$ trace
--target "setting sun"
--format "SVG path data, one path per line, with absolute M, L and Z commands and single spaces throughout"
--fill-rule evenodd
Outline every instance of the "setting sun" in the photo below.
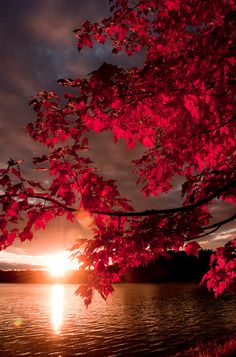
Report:
M 47 264 L 48 270 L 51 276 L 57 277 L 64 276 L 64 273 L 65 275 L 66 271 L 71 270 L 78 268 L 75 262 L 70 260 L 67 254 L 63 252 L 62 253 L 58 253 L 54 255 L 49 256 Z

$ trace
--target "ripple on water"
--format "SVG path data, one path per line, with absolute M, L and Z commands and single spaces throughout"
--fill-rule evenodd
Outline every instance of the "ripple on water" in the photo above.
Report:
M 106 357 L 110 356 L 156 356 L 169 353 L 185 346 L 190 346 L 201 340 L 217 337 L 223 333 L 236 331 L 236 301 L 235 297 L 215 299 L 192 284 L 136 284 L 116 285 L 114 294 L 106 303 L 99 296 L 95 296 L 94 303 L 86 310 L 81 300 L 73 294 L 77 286 L 70 285 L 58 287 L 47 285 L 33 285 L 1 284 L 0 307 L 0 357 L 23 356 L 55 356 L 59 357 L 76 356 Z

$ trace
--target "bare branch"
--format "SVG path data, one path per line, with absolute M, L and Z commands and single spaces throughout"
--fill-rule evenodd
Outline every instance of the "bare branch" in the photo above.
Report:
M 215 232 L 222 226 L 236 219 L 236 212 L 235 214 L 228 218 L 206 227 L 202 227 L 202 231 L 206 231 L 210 229 L 211 229 L 210 231 L 202 234 L 198 236 L 194 237 L 189 240 L 190 241 L 202 238 L 203 237 L 207 236 Z
M 226 224 L 236 219 L 236 213 L 230 217 L 226 219 L 211 225 L 201 229 L 203 230 L 207 230 L 217 227 L 217 229 L 221 227 L 221 226 Z
M 231 117 L 230 119 L 223 123 L 212 129 L 206 130 L 195 134 L 190 137 L 191 138 L 195 137 L 199 135 L 208 134 L 213 132 L 225 126 L 231 122 L 235 120 L 236 120 L 236 116 Z
M 201 206 L 207 203 L 222 193 L 236 186 L 236 180 L 228 184 L 219 188 L 214 192 L 210 195 L 201 200 L 189 205 L 174 208 L 157 210 L 155 209 L 136 212 L 127 212 L 115 211 L 111 212 L 101 211 L 91 211 L 91 213 L 96 214 L 111 216 L 120 216 L 122 217 L 127 216 L 125 217 L 133 216 L 131 217 L 138 216 L 146 216 L 157 215 L 168 214 L 172 214 L 180 212 L 185 212 L 190 210 Z

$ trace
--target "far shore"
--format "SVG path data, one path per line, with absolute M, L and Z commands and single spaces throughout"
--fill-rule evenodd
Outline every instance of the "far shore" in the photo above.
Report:
M 122 279 L 122 282 L 133 283 L 154 283 L 177 282 L 200 282 L 203 275 L 209 268 L 209 260 L 212 252 L 208 250 L 203 250 L 199 252 L 199 258 L 191 255 L 187 256 L 185 252 L 181 251 L 176 253 L 169 253 L 172 257 L 168 259 L 161 257 L 157 260 L 148 264 L 147 266 L 143 265 L 137 268 L 135 267 L 129 270 Z M 73 270 L 66 271 L 64 275 L 59 277 L 51 276 L 49 271 L 45 269 L 0 269 L 0 283 L 52 283 L 75 284 L 80 284 L 86 281 L 87 275 L 87 271 Z M 117 271 L 118 267 L 116 266 L 110 266 L 111 271 Z

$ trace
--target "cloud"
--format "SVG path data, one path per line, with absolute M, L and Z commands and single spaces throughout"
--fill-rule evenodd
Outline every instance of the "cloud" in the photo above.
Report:
M 227 230 L 225 230 L 217 234 L 212 240 L 214 241 L 223 240 L 227 242 L 229 240 L 233 239 L 236 235 L 236 229 L 235 227 Z
M 8 252 L 6 251 L 0 252 L 0 269 L 6 270 L 11 269 L 44 269 L 51 265 L 50 263 L 56 259 L 62 259 L 62 263 L 66 259 L 69 263 L 70 268 L 77 268 L 78 266 L 76 259 L 72 261 L 70 258 L 70 252 L 63 250 L 57 252 L 52 254 L 36 255 L 30 255 L 27 251 L 27 254 L 17 254 L 13 252 Z
M 26 26 L 32 34 L 38 38 L 39 40 L 47 43 L 54 47 L 56 46 L 62 49 L 69 45 L 72 46 L 72 31 L 81 25 L 85 20 L 94 21 L 99 21 L 106 16 L 109 15 L 108 11 L 107 0 L 100 0 L 99 2 L 92 0 L 83 1 L 71 0 L 69 1 L 71 2 L 54 0 L 49 1 L 43 0 L 39 0 L 36 4 L 32 4 L 28 7 L 28 11 L 25 12 L 23 20 Z
M 19 254 L 12 252 L 5 251 L 1 251 L 0 254 L 0 266 L 3 265 L 1 266 L 8 264 L 12 266 L 16 266 L 16 264 L 24 264 L 33 266 L 36 265 L 41 265 L 42 261 L 42 257 L 36 256 L 32 256 L 28 254 Z

